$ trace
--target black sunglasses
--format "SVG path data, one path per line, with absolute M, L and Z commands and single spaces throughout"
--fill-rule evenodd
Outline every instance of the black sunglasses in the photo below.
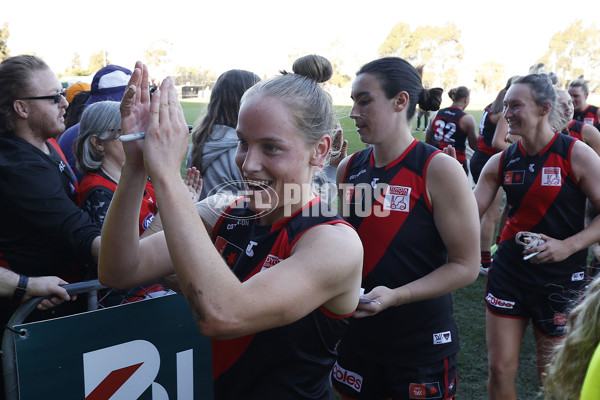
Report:
M 66 93 L 65 91 L 61 91 L 53 95 L 44 96 L 28 97 L 22 98 L 22 100 L 44 100 L 46 99 L 53 100 L 54 104 L 57 104 L 61 102 L 62 97 L 66 97 Z

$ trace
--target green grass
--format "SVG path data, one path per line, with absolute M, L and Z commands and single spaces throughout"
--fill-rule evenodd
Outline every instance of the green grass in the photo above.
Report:
M 485 336 L 485 305 L 483 301 L 486 277 L 479 277 L 474 283 L 453 293 L 454 307 L 454 314 L 458 325 L 461 347 L 458 357 L 458 374 L 457 399 L 474 400 L 483 400 L 487 399 L 486 387 L 488 374 L 487 369 L 487 350 Z M 522 345 L 517 382 L 518 396 L 522 400 L 538 399 L 539 388 L 536 373 L 535 348 L 531 326 L 527 331 Z M 365 148 L 358 135 L 353 120 L 348 117 L 350 110 L 350 106 L 336 106 L 337 115 L 345 132 L 345 138 L 349 141 L 348 150 L 349 154 Z M 206 109 L 206 103 L 187 101 L 182 101 L 184 112 L 188 123 L 193 125 L 196 120 Z M 472 115 L 478 124 L 482 114 L 482 110 L 466 110 Z M 424 131 L 412 133 L 418 140 L 424 140 Z M 416 119 L 413 119 L 413 132 L 416 127 Z

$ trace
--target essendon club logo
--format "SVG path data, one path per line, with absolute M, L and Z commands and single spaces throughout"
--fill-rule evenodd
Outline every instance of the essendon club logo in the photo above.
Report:
M 435 382 L 431 383 L 411 383 L 409 387 L 409 399 L 438 399 L 442 398 L 442 395 L 439 382 Z
M 561 186 L 562 182 L 561 177 L 561 167 L 544 167 L 542 173 L 542 179 L 541 186 Z
M 525 171 L 523 170 L 520 170 L 516 171 L 509 171 L 505 172 L 504 177 L 504 184 L 508 185 L 515 184 L 523 184 Z

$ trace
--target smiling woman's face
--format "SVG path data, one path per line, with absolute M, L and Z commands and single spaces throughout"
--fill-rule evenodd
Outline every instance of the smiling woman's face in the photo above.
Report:
M 302 185 L 310 185 L 312 176 L 311 151 L 293 123 L 291 112 L 284 103 L 272 97 L 262 96 L 253 96 L 245 101 L 240 108 L 237 129 L 239 143 L 235 159 L 242 176 L 250 191 L 247 200 L 250 209 L 257 212 L 269 211 L 269 220 L 276 221 L 285 217 L 283 208 L 286 204 L 291 207 L 292 212 L 303 204 L 296 205 L 291 197 L 292 191 L 301 190 Z

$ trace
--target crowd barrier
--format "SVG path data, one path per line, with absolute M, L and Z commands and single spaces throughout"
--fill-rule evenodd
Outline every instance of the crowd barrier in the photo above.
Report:
M 99 309 L 97 291 L 105 289 L 97 280 L 65 285 L 70 295 L 88 294 L 88 312 L 38 322 L 22 323 L 44 298 L 34 298 L 21 305 L 12 316 L 2 338 L 2 364 L 4 375 L 6 400 L 51 399 L 122 400 L 207 400 L 212 399 L 212 372 L 209 340 L 200 334 L 192 314 L 182 296 L 175 294 Z

